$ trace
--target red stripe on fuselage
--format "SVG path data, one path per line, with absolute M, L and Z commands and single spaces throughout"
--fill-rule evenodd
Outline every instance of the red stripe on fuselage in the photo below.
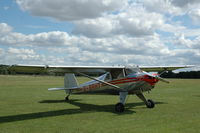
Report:
M 158 82 L 158 80 L 154 78 L 151 77 L 150 79 L 148 75 L 143 75 L 143 76 L 131 78 L 132 77 L 127 78 L 119 79 L 108 82 L 109 83 L 113 84 L 114 85 L 128 83 L 134 82 L 141 81 L 141 80 L 146 82 L 150 84 L 151 85 L 155 85 L 156 82 Z M 83 87 L 82 87 L 78 90 L 82 91 L 86 91 L 95 90 L 95 89 L 100 87 L 102 86 L 106 86 L 106 84 L 98 83 L 90 85 Z
M 112 84 L 125 81 L 131 81 L 129 82 L 135 81 L 141 78 L 142 77 L 136 77 L 132 78 L 128 77 L 130 78 L 126 78 L 114 80 L 109 82 L 110 83 Z

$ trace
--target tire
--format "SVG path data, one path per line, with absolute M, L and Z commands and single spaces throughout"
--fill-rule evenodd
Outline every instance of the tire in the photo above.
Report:
M 124 112 L 124 105 L 121 103 L 117 103 L 115 106 L 115 111 L 119 113 Z
M 155 106 L 155 105 L 154 101 L 149 99 L 148 101 L 147 99 L 147 108 L 154 108 Z
M 67 95 L 65 98 L 65 101 L 69 101 L 69 97 Z

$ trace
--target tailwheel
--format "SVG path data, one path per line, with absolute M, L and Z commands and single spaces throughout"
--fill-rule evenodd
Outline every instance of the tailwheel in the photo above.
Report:
M 153 100 L 148 99 L 147 102 L 146 106 L 148 107 L 146 108 L 154 108 L 155 106 L 155 104 Z
M 115 106 L 115 111 L 120 113 L 123 112 L 124 112 L 124 105 L 121 103 L 117 103 Z

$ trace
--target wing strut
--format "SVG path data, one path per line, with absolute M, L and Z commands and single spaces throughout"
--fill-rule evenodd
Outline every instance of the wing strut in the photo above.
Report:
M 104 81 L 102 80 L 97 79 L 83 73 L 78 72 L 78 74 L 79 74 L 86 77 L 99 82 L 107 85 L 113 87 L 117 89 L 122 89 L 120 87 L 112 84 Z

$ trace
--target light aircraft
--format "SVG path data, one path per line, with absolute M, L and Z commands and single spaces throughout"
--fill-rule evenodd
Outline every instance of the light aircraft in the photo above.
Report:
M 66 102 L 68 100 L 71 93 L 76 93 L 95 92 L 93 93 L 102 92 L 107 93 L 114 92 L 119 94 L 119 102 L 115 106 L 115 112 L 124 112 L 126 98 L 128 94 L 135 94 L 146 104 L 147 108 L 154 108 L 155 104 L 153 100 L 147 99 L 144 97 L 143 92 L 147 91 L 151 91 L 155 86 L 158 81 L 162 81 L 166 83 L 170 82 L 160 77 L 160 74 L 156 73 L 147 73 L 150 72 L 161 72 L 176 70 L 176 69 L 192 67 L 193 66 L 139 66 L 141 67 L 135 66 L 59 66 L 37 65 L 13 65 L 8 67 L 10 70 L 18 72 L 36 72 L 34 73 L 50 72 L 65 73 L 64 80 L 64 88 L 50 88 L 47 90 L 65 90 L 67 95 L 65 98 Z M 81 75 L 93 80 L 88 82 L 78 85 L 75 74 Z M 96 78 L 88 75 L 92 73 L 102 73 L 102 75 Z

